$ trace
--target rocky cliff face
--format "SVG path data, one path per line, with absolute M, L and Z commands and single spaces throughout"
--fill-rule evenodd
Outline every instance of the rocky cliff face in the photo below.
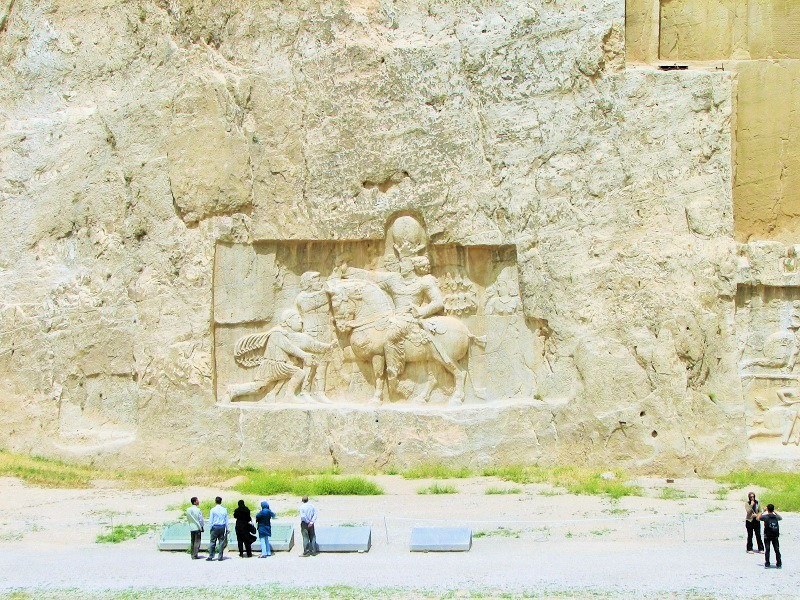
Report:
M 625 70 L 624 0 L 528 0 L 436 2 L 298 2 L 171 0 L 3 0 L 0 34 L 0 398 L 10 449 L 65 456 L 84 456 L 114 464 L 198 464 L 202 461 L 367 467 L 445 460 L 476 465 L 498 462 L 581 462 L 678 473 L 726 469 L 744 456 L 747 448 L 734 319 L 737 267 L 731 200 L 731 75 L 725 72 Z M 380 240 L 391 214 L 410 212 L 426 223 L 431 245 L 514 245 L 523 313 L 542 345 L 532 396 L 511 404 L 466 404 L 462 407 L 332 406 L 225 407 L 217 403 L 214 306 L 216 245 L 274 240 Z M 257 303 L 243 274 L 241 301 Z

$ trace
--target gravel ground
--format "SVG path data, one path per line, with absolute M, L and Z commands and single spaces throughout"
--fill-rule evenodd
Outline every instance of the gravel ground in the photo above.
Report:
M 800 571 L 795 567 L 800 550 L 795 533 L 800 522 L 796 514 L 783 515 L 781 542 L 785 569 L 763 569 L 763 556 L 744 553 L 743 492 L 732 492 L 728 501 L 715 497 L 716 484 L 699 480 L 679 480 L 673 485 L 694 497 L 678 500 L 660 500 L 661 480 L 641 480 L 646 496 L 612 501 L 605 498 L 557 495 L 544 486 L 523 486 L 522 494 L 484 495 L 485 487 L 520 487 L 484 478 L 449 481 L 460 489 L 458 495 L 418 496 L 415 490 L 431 482 L 385 477 L 377 478 L 388 494 L 375 497 L 325 497 L 316 499 L 321 524 L 367 523 L 373 526 L 373 547 L 367 554 L 324 554 L 310 558 L 299 558 L 300 548 L 265 559 L 241 559 L 235 552 L 222 562 L 191 561 L 186 554 L 156 551 L 156 533 L 116 545 L 97 545 L 93 539 L 113 523 L 164 523 L 180 514 L 173 508 L 188 496 L 239 495 L 214 489 L 177 492 L 110 489 L 52 490 L 28 487 L 13 479 L 0 479 L 0 591 L 29 590 L 32 596 L 71 589 L 80 596 L 104 590 L 140 590 L 276 584 L 290 588 L 337 586 L 425 591 L 434 594 L 448 591 L 568 594 L 574 592 L 613 597 L 755 597 L 800 598 Z M 469 553 L 408 553 L 409 531 L 416 524 L 470 525 L 478 534 Z M 279 512 L 298 506 L 295 498 L 270 497 L 272 508 Z

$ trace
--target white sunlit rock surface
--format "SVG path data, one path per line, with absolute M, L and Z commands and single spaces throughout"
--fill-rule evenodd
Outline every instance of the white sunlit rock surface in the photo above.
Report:
M 744 342 L 735 309 L 748 249 L 734 244 L 731 196 L 732 73 L 624 69 L 624 2 L 619 0 L 420 3 L 371 2 L 223 3 L 187 0 L 6 2 L 10 9 L 0 36 L 0 397 L 9 448 L 120 465 L 228 463 L 369 468 L 442 461 L 473 465 L 529 462 L 622 465 L 634 470 L 686 473 L 718 471 L 739 463 L 749 452 L 745 402 L 738 366 Z M 372 405 L 375 365 L 349 346 L 350 334 L 337 334 L 323 390 L 307 381 L 287 396 L 226 397 L 229 387 L 259 378 L 234 360 L 237 340 L 280 326 L 283 310 L 294 308 L 303 272 L 320 272 L 322 276 L 399 270 L 386 230 L 399 214 L 421 223 L 426 243 L 411 253 L 426 256 L 445 302 L 434 314 L 458 321 L 486 342 L 456 360 L 466 373 L 463 401 L 451 404 L 456 379 L 431 357 L 406 366 L 393 389 Z M 765 435 L 770 447 L 787 448 L 774 428 Z M 429 372 L 435 380 L 429 399 L 422 397 Z

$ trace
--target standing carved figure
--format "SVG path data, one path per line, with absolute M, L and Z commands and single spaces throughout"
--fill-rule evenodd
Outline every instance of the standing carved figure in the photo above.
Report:
M 510 281 L 502 279 L 498 279 L 492 290 L 486 295 L 490 296 L 484 307 L 485 314 L 490 315 L 511 315 L 518 311 L 520 306 L 519 296 L 514 291 Z
M 800 389 L 796 387 L 787 387 L 779 389 L 777 393 L 780 400 L 786 408 L 786 413 L 784 426 L 781 441 L 783 445 L 788 445 L 792 440 L 794 433 L 794 444 L 800 446 L 800 432 L 795 432 L 795 427 L 800 419 Z
M 245 336 L 237 341 L 234 350 L 234 358 L 241 366 L 248 367 L 258 366 L 259 370 L 255 381 L 245 383 L 228 385 L 225 398 L 229 402 L 238 397 L 259 392 L 273 386 L 267 398 L 276 399 L 283 389 L 282 399 L 289 401 L 297 398 L 302 385 L 311 372 L 311 367 L 318 361 L 313 353 L 322 353 L 332 348 L 336 344 L 317 341 L 314 337 L 302 332 L 303 322 L 298 311 L 289 308 L 282 313 L 281 323 L 267 332 Z
M 323 290 L 324 282 L 319 272 L 308 271 L 302 274 L 300 278 L 301 291 L 296 298 L 295 303 L 303 322 L 303 331 L 321 343 L 328 344 L 335 340 L 334 332 L 330 312 L 328 294 Z M 322 357 L 318 364 L 313 365 L 303 387 L 303 392 L 309 392 L 317 399 L 324 402 L 329 402 L 326 393 L 326 380 L 329 361 Z

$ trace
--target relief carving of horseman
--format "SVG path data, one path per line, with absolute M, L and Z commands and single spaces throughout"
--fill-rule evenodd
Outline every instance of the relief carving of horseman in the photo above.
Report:
M 374 403 L 383 399 L 384 381 L 388 383 L 390 393 L 396 393 L 400 376 L 409 362 L 427 363 L 432 362 L 439 364 L 454 377 L 454 389 L 450 399 L 451 404 L 463 403 L 466 372 L 457 363 L 468 354 L 471 341 L 483 344 L 483 339 L 472 335 L 466 325 L 456 318 L 440 315 L 444 308 L 442 295 L 435 277 L 430 274 L 430 263 L 425 255 L 399 257 L 399 272 L 356 269 L 343 264 L 327 283 L 327 290 L 330 295 L 334 321 L 338 330 L 350 333 L 350 343 L 355 357 L 371 363 L 375 377 Z M 417 400 L 427 402 L 437 382 L 429 369 L 425 386 Z

